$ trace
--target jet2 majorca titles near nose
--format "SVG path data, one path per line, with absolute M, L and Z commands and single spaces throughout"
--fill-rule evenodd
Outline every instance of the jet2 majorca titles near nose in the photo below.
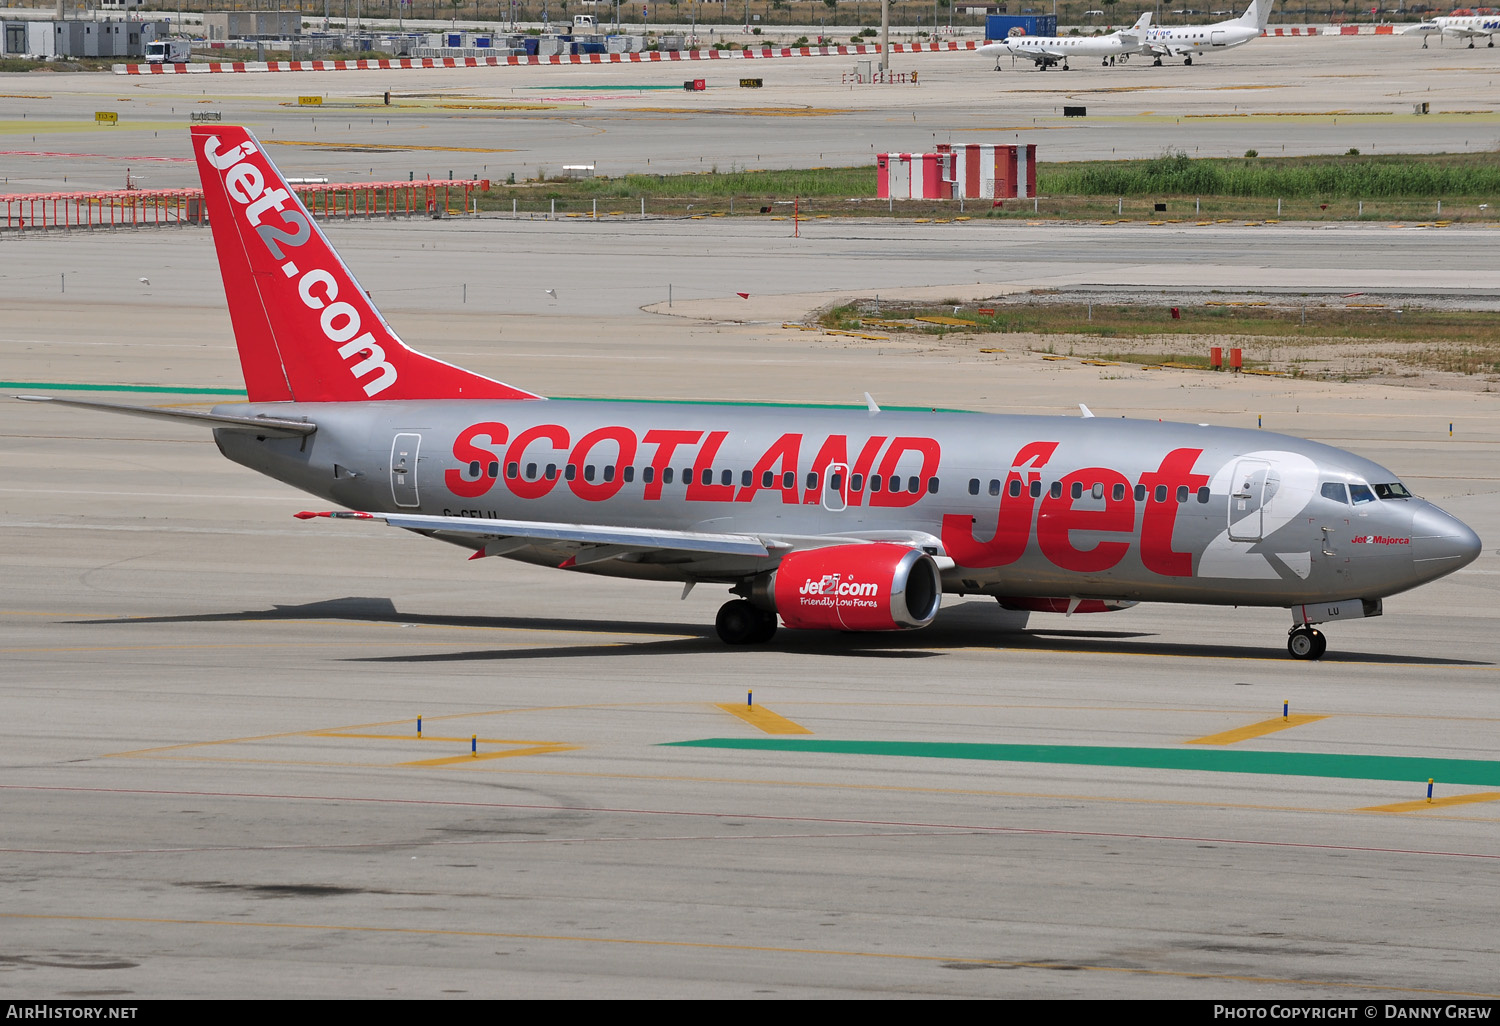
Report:
M 1144 601 L 1289 607 L 1293 623 L 1287 649 L 1296 658 L 1317 658 L 1326 646 L 1314 623 L 1379 615 L 1382 598 L 1449 574 L 1476 558 L 1481 542 L 1466 525 L 1407 491 L 1392 472 L 1341 449 L 1267 432 L 1142 421 L 880 410 L 873 401 L 858 409 L 550 400 L 410 350 L 391 330 L 252 135 L 241 127 L 190 129 L 249 398 L 204 413 L 56 399 L 46 401 L 208 425 L 225 457 L 348 509 L 296 515 L 380 521 L 462 547 L 474 558 L 497 556 L 579 572 L 660 581 L 726 584 L 735 597 L 718 612 L 717 633 L 728 644 L 766 643 L 779 627 L 871 632 L 925 627 L 935 619 L 944 593 L 991 595 L 1009 609 L 1071 613 L 1116 610 Z

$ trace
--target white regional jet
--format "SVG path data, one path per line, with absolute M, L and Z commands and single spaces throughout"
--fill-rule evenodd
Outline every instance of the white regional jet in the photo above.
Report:
M 1403 29 L 1401 34 L 1419 34 L 1423 36 L 1423 49 L 1428 47 L 1426 36 L 1435 35 L 1441 37 L 1449 35 L 1468 40 L 1468 48 L 1474 48 L 1477 37 L 1488 37 L 1488 47 L 1495 47 L 1493 35 L 1500 31 L 1500 12 L 1486 8 L 1476 9 L 1457 9 L 1449 16 L 1440 17 Z
M 1145 50 L 1154 55 L 1154 66 L 1160 66 L 1164 57 L 1182 57 L 1185 65 L 1192 65 L 1194 56 L 1210 51 L 1224 50 L 1242 45 L 1261 36 L 1269 19 L 1274 0 L 1252 0 L 1244 15 L 1238 18 L 1207 25 L 1167 27 L 1159 26 L 1148 31 Z
M 1096 37 L 1014 36 L 988 43 L 978 49 L 979 54 L 992 55 L 997 58 L 996 71 L 1001 70 L 997 59 L 1005 54 L 1034 60 L 1039 71 L 1061 62 L 1063 71 L 1069 70 L 1068 59 L 1074 57 L 1100 57 L 1102 64 L 1107 65 L 1115 58 L 1126 60 L 1129 54 L 1140 50 L 1152 16 L 1147 11 L 1131 28 Z

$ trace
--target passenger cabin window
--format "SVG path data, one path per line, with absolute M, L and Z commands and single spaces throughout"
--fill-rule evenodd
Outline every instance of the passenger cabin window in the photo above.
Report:
M 1022 490 L 1022 482 L 1017 478 L 1012 478 L 1009 483 L 1008 491 L 1011 497 L 1019 497 Z
M 498 478 L 499 474 L 499 463 L 496 461 L 490 461 L 487 466 L 487 476 L 492 479 Z
M 1146 498 L 1147 492 L 1146 486 L 1142 484 L 1137 484 L 1134 489 L 1134 497 L 1136 502 L 1144 502 Z
M 1179 485 L 1176 491 L 1176 501 L 1180 504 L 1188 502 L 1189 490 L 1186 485 Z
M 877 474 L 870 477 L 870 491 L 873 493 L 877 493 L 881 491 L 882 481 L 881 476 Z
M 642 468 L 642 482 L 648 484 L 653 483 L 655 476 L 655 468 L 651 466 Z
M 584 470 L 584 477 L 585 481 L 590 482 L 594 481 L 595 477 L 595 467 L 592 465 L 585 465 Z
M 1040 481 L 1032 481 L 1029 487 L 1029 491 L 1032 498 L 1040 497 L 1042 489 Z
M 1103 498 L 1104 494 L 1104 487 L 1102 483 L 1098 482 L 1093 484 L 1091 492 L 1093 498 L 1099 500 Z
M 1323 497 L 1339 503 L 1345 504 L 1349 503 L 1346 486 L 1340 482 L 1324 482 L 1321 486 L 1321 493 Z
M 1154 491 L 1154 500 L 1158 503 L 1163 503 L 1167 501 L 1167 492 L 1168 490 L 1166 485 L 1157 485 Z
M 1197 491 L 1197 499 L 1199 503 L 1205 504 L 1209 501 L 1210 495 L 1210 489 L 1206 486 L 1202 486 Z
M 838 491 L 842 488 L 842 475 L 836 472 L 829 474 L 828 483 L 829 490 Z
M 1060 498 L 1062 495 L 1062 485 L 1060 481 L 1056 481 L 1051 484 L 1050 493 L 1052 498 Z
M 850 490 L 857 492 L 862 490 L 864 479 L 863 475 L 857 473 L 850 476 Z
M 753 481 L 753 471 L 749 470 L 742 471 L 741 486 L 746 488 L 750 487 Z
M 517 478 L 519 473 L 519 466 L 517 462 L 509 462 L 506 467 L 506 478 L 513 480 Z
M 556 480 L 558 472 L 556 464 L 550 464 L 546 466 L 545 477 L 548 480 Z
M 670 467 L 665 467 L 662 472 L 662 484 L 669 484 L 673 483 L 674 477 L 674 470 Z
M 1072 499 L 1076 500 L 1082 498 L 1083 487 L 1081 482 L 1074 481 L 1071 486 L 1070 491 Z
M 1113 487 L 1112 492 L 1113 500 L 1118 502 L 1124 499 L 1126 491 L 1126 486 L 1122 483 L 1116 482 Z
M 622 478 L 625 483 L 629 483 L 633 482 L 635 474 L 634 467 L 632 466 L 625 466 L 622 471 Z
M 1357 505 L 1375 500 L 1375 496 L 1369 486 L 1363 484 L 1353 483 L 1349 485 L 1351 497 L 1353 504 Z
M 577 465 L 569 464 L 565 466 L 565 475 L 566 480 L 571 481 L 575 480 L 577 476 Z
M 773 486 L 774 478 L 774 473 L 768 470 L 763 472 L 761 486 L 763 488 L 770 488 Z
M 795 488 L 795 473 L 792 471 L 785 471 L 782 476 L 782 489 L 791 489 Z
M 939 480 L 936 476 L 927 480 L 927 494 L 937 494 L 939 489 Z
M 1001 489 L 1001 482 L 997 479 L 992 479 L 989 483 L 988 490 L 990 496 L 999 496 Z
M 470 461 L 468 468 L 469 476 L 473 478 L 479 478 L 481 471 L 481 465 L 479 461 Z
M 977 479 L 970 479 L 968 487 L 968 494 L 978 496 L 980 488 L 980 481 Z
M 701 484 L 706 486 L 712 484 L 713 476 L 713 470 L 706 468 L 701 472 Z
M 916 475 L 909 477 L 907 491 L 914 494 L 919 492 L 920 483 L 918 477 Z

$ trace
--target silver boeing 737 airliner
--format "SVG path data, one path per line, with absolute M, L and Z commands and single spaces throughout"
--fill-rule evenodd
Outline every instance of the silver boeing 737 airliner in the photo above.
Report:
M 1290 655 L 1317 659 L 1326 643 L 1314 624 L 1380 615 L 1383 598 L 1453 572 L 1477 557 L 1481 541 L 1465 524 L 1408 491 L 1392 471 L 1341 449 L 1268 432 L 1161 422 L 857 409 L 549 400 L 408 349 L 385 322 L 253 136 L 241 127 L 190 129 L 249 398 L 205 413 L 55 399 L 47 401 L 207 425 L 226 457 L 344 508 L 297 515 L 379 521 L 460 546 L 474 559 L 494 555 L 581 573 L 727 587 L 734 597 L 719 612 L 716 631 L 728 645 L 767 643 L 779 628 L 880 631 L 925 627 L 937 617 L 943 594 L 991 595 L 1007 608 L 1061 613 L 1114 611 L 1145 601 L 1286 607 L 1291 611 Z

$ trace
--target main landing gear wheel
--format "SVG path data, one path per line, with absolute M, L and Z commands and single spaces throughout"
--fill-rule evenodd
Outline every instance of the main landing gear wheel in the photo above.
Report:
M 728 645 L 762 644 L 769 641 L 775 635 L 778 625 L 775 614 L 761 609 L 744 599 L 735 599 L 723 605 L 716 616 L 716 630 L 721 640 Z
M 1160 57 L 1156 57 L 1153 61 L 1153 67 L 1162 67 L 1162 61 Z
M 1189 56 L 1184 59 L 1184 66 L 1191 66 L 1193 62 L 1192 58 Z
M 1293 629 L 1290 633 L 1287 647 L 1289 653 L 1294 659 L 1309 660 L 1321 658 L 1326 650 L 1326 638 L 1321 632 L 1313 628 L 1306 626 Z

